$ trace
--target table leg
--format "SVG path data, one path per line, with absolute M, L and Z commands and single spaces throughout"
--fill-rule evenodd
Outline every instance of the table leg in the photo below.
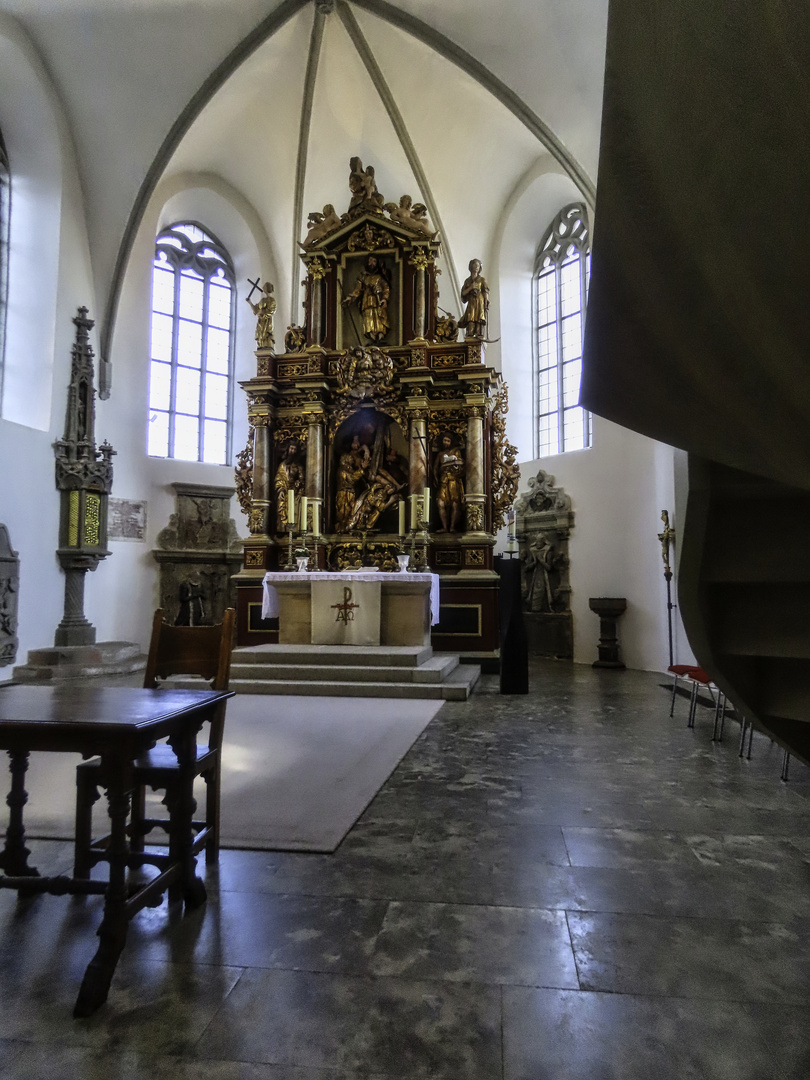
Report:
M 8 755 L 10 760 L 11 788 L 6 800 L 9 810 L 9 823 L 5 838 L 5 846 L 0 855 L 0 867 L 10 876 L 39 876 L 38 870 L 28 865 L 29 850 L 25 845 L 25 832 L 23 820 L 23 809 L 29 798 L 23 784 L 28 767 L 29 752 L 9 750 Z
M 170 862 L 179 864 L 181 868 L 180 891 L 187 910 L 196 908 L 206 901 L 207 895 L 204 883 L 196 874 L 196 861 L 193 851 L 193 818 L 197 805 L 193 795 L 194 767 L 196 760 L 196 732 L 185 730 L 169 738 L 169 743 L 178 760 L 178 781 L 173 791 L 167 791 L 170 815 Z M 169 899 L 174 899 L 171 885 Z
M 106 1001 L 117 962 L 126 941 L 128 925 L 127 902 L 127 874 L 129 850 L 127 830 L 132 784 L 131 763 L 104 761 L 104 768 L 109 781 L 107 792 L 110 822 L 110 839 L 107 851 L 109 866 L 109 881 L 105 895 L 104 915 L 97 933 L 100 940 L 99 946 L 85 973 L 74 1010 L 74 1017 L 87 1017 Z

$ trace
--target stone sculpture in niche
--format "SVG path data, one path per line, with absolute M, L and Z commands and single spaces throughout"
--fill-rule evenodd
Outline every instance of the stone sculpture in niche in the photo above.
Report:
M 568 541 L 574 522 L 571 498 L 564 490 L 555 486 L 554 477 L 541 469 L 529 482 L 529 491 L 518 499 L 515 506 L 521 567 L 522 598 L 530 650 L 536 655 L 573 658 L 573 624 L 571 615 Z
M 276 495 L 276 510 L 277 532 L 282 533 L 289 529 L 288 510 L 289 491 L 294 492 L 295 520 L 299 520 L 300 500 L 304 490 L 305 473 L 301 461 L 301 449 L 297 440 L 291 439 L 283 448 L 281 458 L 274 477 L 274 487 Z
M 455 445 L 451 435 L 446 433 L 441 436 L 440 450 L 435 454 L 433 471 L 436 488 L 436 502 L 441 522 L 440 532 L 455 532 L 460 530 L 462 507 L 464 503 L 464 460 L 462 451 Z

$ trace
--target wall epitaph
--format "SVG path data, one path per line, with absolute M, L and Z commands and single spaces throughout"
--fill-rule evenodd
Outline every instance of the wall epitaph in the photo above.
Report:
M 19 574 L 19 562 L 18 553 L 12 549 L 7 528 L 4 524 L 0 524 L 0 667 L 13 663 L 16 658 L 18 644 L 17 629 Z
M 527 625 L 530 651 L 536 655 L 573 658 L 573 624 L 571 611 L 568 542 L 574 521 L 571 498 L 562 488 L 556 487 L 554 477 L 540 469 L 535 477 L 529 480 L 529 491 L 518 499 L 515 506 L 521 567 L 523 607 Z

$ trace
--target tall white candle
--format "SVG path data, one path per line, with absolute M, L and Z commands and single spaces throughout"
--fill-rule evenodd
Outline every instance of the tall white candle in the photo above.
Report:
M 307 531 L 307 517 L 308 501 L 307 497 L 302 497 L 301 502 L 301 527 L 302 531 Z
M 399 515 L 398 520 L 398 531 L 400 536 L 405 535 L 406 519 L 406 509 L 404 500 L 400 500 L 398 507 L 398 511 Z
M 410 496 L 411 506 L 411 529 L 417 529 L 417 509 L 418 495 L 413 494 Z
M 288 490 L 287 503 L 287 508 L 288 526 L 292 527 L 295 523 L 295 492 L 291 489 Z
M 320 535 L 320 527 L 319 515 L 320 507 L 319 503 L 315 502 L 314 501 L 312 510 L 313 522 L 313 532 L 316 536 Z
M 428 523 L 430 515 L 430 489 L 427 485 L 423 491 L 423 519 L 425 523 Z

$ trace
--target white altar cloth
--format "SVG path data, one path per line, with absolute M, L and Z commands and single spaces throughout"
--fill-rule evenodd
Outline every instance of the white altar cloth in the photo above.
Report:
M 365 581 L 382 583 L 387 580 L 403 579 L 412 582 L 430 582 L 430 609 L 431 625 L 436 625 L 439 620 L 440 592 L 439 575 L 430 572 L 420 573 L 399 572 L 357 571 L 331 572 L 267 572 L 263 580 L 262 619 L 276 618 L 279 614 L 279 598 L 272 582 L 285 582 L 305 580 Z

